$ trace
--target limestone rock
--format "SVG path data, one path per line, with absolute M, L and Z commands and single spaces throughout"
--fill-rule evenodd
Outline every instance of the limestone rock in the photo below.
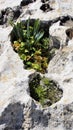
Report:
M 59 23 L 63 22 L 61 15 L 65 17 L 66 13 L 65 12 L 61 12 L 60 13 L 58 0 L 52 0 L 48 1 L 50 5 L 54 10 L 43 12 L 40 8 L 43 4 L 41 0 L 38 0 L 34 1 L 26 6 L 21 7 L 21 0 L 0 0 L 0 130 L 73 130 L 73 39 L 69 39 L 69 40 L 66 46 L 66 30 L 72 26 L 67 26 L 67 24 L 61 24 Z M 35 70 L 25 70 L 23 64 L 23 63 L 20 59 L 17 53 L 14 52 L 12 47 L 11 44 L 10 37 L 10 33 L 12 29 L 12 28 L 9 24 L 7 28 L 6 25 L 6 20 L 12 18 L 14 21 L 14 17 L 17 21 L 20 20 L 25 20 L 29 18 L 35 19 L 40 18 L 40 20 L 47 21 L 46 24 L 45 30 L 47 30 L 49 35 L 56 38 L 55 42 L 53 42 L 53 45 L 58 47 L 59 48 L 59 46 L 64 45 L 63 48 L 60 49 L 58 51 L 50 62 L 48 66 L 47 72 L 45 76 L 52 79 L 53 80 L 57 81 L 60 87 L 63 91 L 63 96 L 60 101 L 56 103 L 49 107 L 44 108 L 37 102 L 33 99 L 32 99 L 30 95 L 28 82 L 29 80 L 29 75 L 35 72 L 33 71 Z M 71 15 L 71 19 L 73 16 L 73 9 L 67 9 L 67 14 Z M 4 19 L 5 26 L 2 26 L 3 21 Z M 5 10 L 6 10 L 8 14 L 6 17 Z M 71 3 L 73 7 L 73 2 L 71 2 Z M 15 13 L 15 18 L 14 16 Z

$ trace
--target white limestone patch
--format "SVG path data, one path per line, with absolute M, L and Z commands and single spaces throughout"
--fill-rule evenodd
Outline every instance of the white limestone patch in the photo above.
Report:
M 61 46 L 64 45 L 66 45 L 66 36 L 67 38 L 65 31 L 70 27 L 64 26 L 60 26 L 59 23 L 60 25 L 60 21 L 56 23 L 55 23 L 50 27 L 49 32 L 51 36 L 56 36 L 60 42 Z
M 73 122 L 71 115 L 73 114 L 72 112 L 70 116 L 70 117 L 65 118 L 67 117 L 61 118 L 65 115 L 62 115 L 62 111 L 63 113 L 64 109 L 59 109 L 62 108 L 58 105 L 63 105 L 69 104 L 70 107 L 70 105 L 73 101 L 73 40 L 69 41 L 67 47 L 65 47 L 57 52 L 55 56 L 51 61 L 49 64 L 48 69 L 48 73 L 44 75 L 58 82 L 60 86 L 63 90 L 63 96 L 60 101 L 48 108 L 42 109 L 41 108 L 39 104 L 35 102 L 33 105 L 32 100 L 30 96 L 28 82 L 29 78 L 28 77 L 30 74 L 34 72 L 34 70 L 30 70 L 30 71 L 24 69 L 23 63 L 20 59 L 17 53 L 14 52 L 12 47 L 11 44 L 9 35 L 11 31 L 12 28 L 11 27 L 3 28 L 0 26 L 0 116 L 1 116 L 3 111 L 8 107 L 8 105 L 13 103 L 20 102 L 21 104 L 25 104 L 25 106 L 27 106 L 24 110 L 24 119 L 25 117 L 24 126 L 24 130 L 26 130 L 33 125 L 33 129 L 32 127 L 31 130 L 66 130 L 64 122 L 67 120 L 66 125 L 72 122 Z M 36 2 L 29 5 L 25 8 L 23 8 L 23 13 L 20 18 L 21 19 L 27 19 L 28 17 L 33 18 L 40 18 L 41 20 L 45 20 L 45 21 L 54 19 L 61 15 L 62 15 L 59 9 L 58 1 L 54 2 L 54 0 L 51 1 L 51 6 L 54 7 L 54 10 L 45 13 L 39 9 L 42 4 L 40 0 L 36 0 Z M 50 27 L 50 34 L 51 36 L 55 36 L 60 40 L 61 44 L 65 45 L 66 41 L 66 36 L 65 31 L 68 27 L 59 26 L 59 22 L 54 24 Z M 19 5 L 20 5 L 21 0 L 15 0 L 17 1 L 11 0 L 0 0 L 0 10 L 4 9 L 8 7 L 13 7 Z M 6 124 L 0 124 L 0 130 L 4 129 L 4 128 Z M 31 10 L 31 15 L 26 13 L 28 9 L 30 12 Z M 73 11 L 71 11 L 71 16 L 73 16 Z M 71 112 L 73 107 L 72 107 L 68 114 Z M 49 111 L 52 116 L 50 118 Z M 45 125 L 47 124 L 46 121 L 50 124 L 49 125 Z M 72 130 L 73 128 L 73 127 L 69 128 Z M 43 112 L 46 111 L 47 111 L 47 113 Z M 70 11 L 71 10 L 69 10 L 68 15 Z M 68 125 L 71 126 L 72 124 Z M 61 115 L 58 114 L 61 113 Z M 30 116 L 28 115 L 31 115 L 31 118 Z M 72 4 L 73 6 L 73 1 Z M 56 107 L 58 108 L 53 108 Z M 59 121 L 59 126 L 58 124 Z
M 11 0 L 0 0 L 0 10 L 4 9 L 8 7 L 14 8 L 12 7 L 20 5 L 20 2 L 23 0 L 15 0 L 17 1 Z

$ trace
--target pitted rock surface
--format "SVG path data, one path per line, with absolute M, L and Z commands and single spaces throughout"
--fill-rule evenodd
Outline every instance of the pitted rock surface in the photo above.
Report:
M 72 28 L 72 24 L 71 25 L 68 23 L 72 23 L 73 12 L 73 1 L 71 1 L 71 5 L 68 10 L 66 6 L 65 11 L 61 12 L 59 4 L 60 4 L 58 0 L 52 0 L 46 1 L 48 0 L 40 1 L 42 0 L 30 1 L 29 5 L 21 6 L 21 1 L 23 0 L 0 0 L 0 130 L 73 130 L 73 38 L 71 38 L 67 39 L 66 30 L 70 28 Z M 46 108 L 42 108 L 42 106 L 37 102 L 33 100 L 30 96 L 29 87 L 28 83 L 30 74 L 34 73 L 34 70 L 25 70 L 23 66 L 23 62 L 20 59 L 18 55 L 13 50 L 11 44 L 10 37 L 10 33 L 12 29 L 12 27 L 8 24 L 10 20 L 15 21 L 25 20 L 29 18 L 35 19 L 39 18 L 41 20 L 48 22 L 47 26 L 44 30 L 48 30 L 48 34 L 52 37 L 52 45 L 55 46 L 60 47 L 60 48 L 56 53 L 54 57 L 51 60 L 48 66 L 47 73 L 44 75 L 47 77 L 58 82 L 60 86 L 61 89 L 63 89 L 63 96 L 60 101 L 56 103 L 51 106 Z M 41 2 L 49 3 L 50 7 L 54 9 L 53 10 L 45 12 L 44 12 L 39 8 L 41 7 L 43 3 Z M 70 15 L 71 21 L 66 21 L 67 19 L 66 15 Z M 66 4 L 67 6 L 67 1 L 65 0 Z

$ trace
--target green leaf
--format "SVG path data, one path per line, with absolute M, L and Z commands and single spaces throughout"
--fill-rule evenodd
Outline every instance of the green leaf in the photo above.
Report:
M 28 19 L 27 24 L 27 37 L 29 40 L 30 36 L 30 26 L 29 28 L 30 19 Z
M 23 42 L 21 42 L 21 47 L 24 47 L 25 45 L 25 43 Z
M 25 53 L 28 53 L 30 51 L 26 49 L 25 48 Z
M 44 77 L 43 76 L 42 80 L 45 85 L 49 85 L 50 83 L 49 79 Z
M 26 56 L 27 55 L 23 54 L 19 57 L 23 60 L 26 61 Z
M 36 55 L 41 55 L 41 50 L 40 49 L 36 51 L 35 52 Z
M 23 30 L 23 35 L 26 39 L 26 36 L 27 30 Z
M 32 64 L 29 60 L 26 64 L 29 66 Z
M 32 68 L 37 70 L 41 70 L 40 64 L 36 63 L 32 63 Z
M 34 30 L 33 33 L 34 37 L 38 32 L 40 27 L 40 22 L 38 18 L 37 21 L 36 19 L 33 27 Z
M 43 38 L 42 41 L 43 42 L 42 46 L 44 49 L 48 49 L 49 47 L 49 38 Z
M 20 39 L 21 39 L 22 42 L 23 40 L 23 32 L 22 23 L 20 22 L 21 23 L 14 24 L 13 31 L 12 33 L 16 36 L 17 40 Z
M 35 37 L 35 39 L 36 41 L 34 42 L 37 42 L 43 37 L 44 33 L 44 32 L 38 32 Z
M 32 51 L 34 51 L 35 53 L 36 49 L 35 47 L 34 47 L 32 47 Z

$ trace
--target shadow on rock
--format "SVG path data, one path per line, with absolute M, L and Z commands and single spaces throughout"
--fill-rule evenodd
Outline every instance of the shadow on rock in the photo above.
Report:
M 48 120 L 50 119 L 51 115 L 48 111 L 48 113 L 46 112 L 45 114 L 44 110 L 39 109 L 38 110 L 36 105 L 32 100 L 32 106 L 30 115 L 32 124 L 31 125 L 31 129 L 32 129 L 36 126 L 40 125 L 41 123 L 42 127 L 45 127 L 45 129 L 48 125 Z
M 2 130 L 18 130 L 22 129 L 23 130 L 22 125 L 24 120 L 23 109 L 23 105 L 18 102 L 19 103 L 9 104 L 7 108 L 6 107 L 2 114 L 0 118 L 0 125 L 1 125 L 5 124 L 5 128 Z

